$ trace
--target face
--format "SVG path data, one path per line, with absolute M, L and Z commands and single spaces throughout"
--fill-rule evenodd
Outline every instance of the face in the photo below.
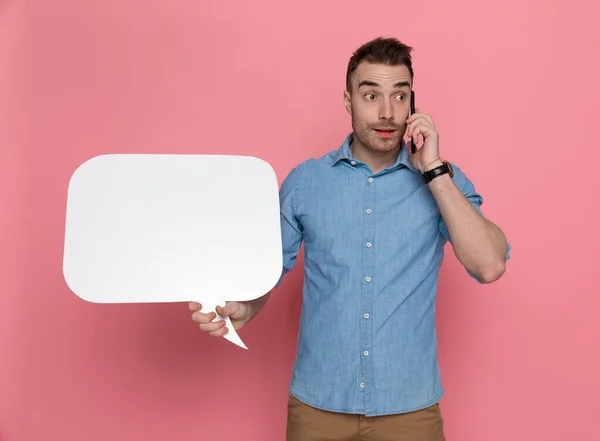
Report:
M 406 123 L 410 110 L 410 101 L 411 79 L 409 70 L 404 66 L 390 66 L 363 62 L 359 65 L 352 78 L 352 93 L 345 92 L 345 105 L 352 118 L 352 126 L 356 140 L 366 149 L 377 152 L 390 152 L 398 147 L 406 130 Z

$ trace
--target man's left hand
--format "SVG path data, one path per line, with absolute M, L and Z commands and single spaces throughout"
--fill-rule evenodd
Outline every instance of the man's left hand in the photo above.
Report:
M 407 119 L 407 135 L 410 137 L 411 143 L 418 139 L 418 135 L 422 135 L 424 142 L 422 147 L 411 156 L 414 166 L 423 172 L 433 168 L 441 164 L 439 153 L 439 136 L 432 119 L 428 114 L 420 113 L 419 109 L 415 109 L 415 113 Z M 409 144 L 409 151 L 411 151 L 411 147 Z

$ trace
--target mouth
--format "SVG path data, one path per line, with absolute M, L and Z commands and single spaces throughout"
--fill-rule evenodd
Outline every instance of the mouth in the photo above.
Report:
M 376 134 L 382 137 L 389 137 L 393 136 L 396 132 L 396 129 L 390 128 L 379 128 L 373 130 L 377 133 Z

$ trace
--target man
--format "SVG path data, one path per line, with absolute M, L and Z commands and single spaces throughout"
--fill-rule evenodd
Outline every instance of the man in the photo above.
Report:
M 280 196 L 284 266 L 282 277 L 294 267 L 300 246 L 304 242 L 304 286 L 297 354 L 290 386 L 287 441 L 368 440 L 436 441 L 445 439 L 438 403 L 443 394 L 438 365 L 435 319 L 436 290 L 444 245 L 449 240 L 458 259 L 476 281 L 491 284 L 503 275 L 510 248 L 501 230 L 481 214 L 482 199 L 464 173 L 441 158 L 436 128 L 430 115 L 410 111 L 413 71 L 409 47 L 396 40 L 379 38 L 362 46 L 350 57 L 344 103 L 352 119 L 353 130 L 340 147 L 318 159 L 309 159 L 293 169 L 282 184 Z M 270 294 L 247 303 L 231 302 L 216 312 L 229 316 L 235 329 L 239 329 L 261 310 Z M 201 305 L 190 303 L 193 319 L 211 336 L 222 336 L 227 332 L 224 321 L 213 322 L 215 314 L 200 314 Z M 423 145 L 413 154 L 411 145 L 422 137 Z

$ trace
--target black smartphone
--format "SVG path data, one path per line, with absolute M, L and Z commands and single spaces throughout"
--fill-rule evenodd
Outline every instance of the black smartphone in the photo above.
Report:
M 415 112 L 415 94 L 413 90 L 411 90 L 410 107 L 411 117 Z M 416 144 L 414 139 L 413 137 L 411 144 L 411 149 L 413 155 L 416 151 Z

